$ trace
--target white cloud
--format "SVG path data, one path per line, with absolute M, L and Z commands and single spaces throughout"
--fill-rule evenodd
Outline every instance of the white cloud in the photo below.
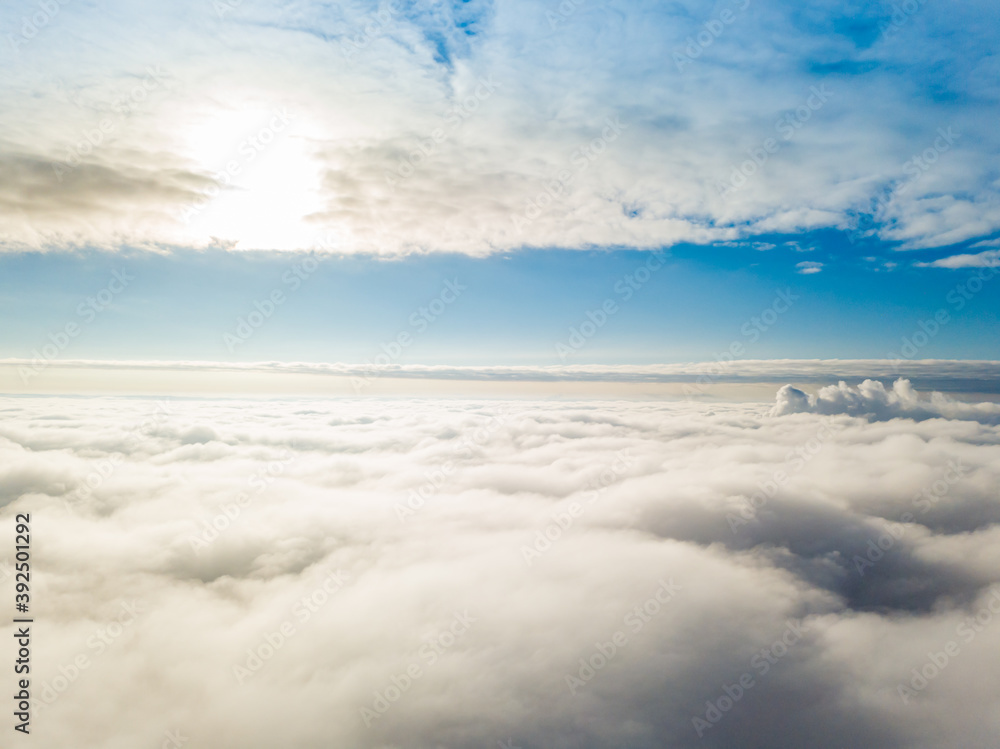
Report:
M 33 614 L 48 627 L 33 647 L 33 693 L 57 699 L 33 718 L 33 740 L 40 749 L 68 746 L 159 746 L 167 729 L 190 737 L 190 746 L 489 746 L 512 739 L 514 746 L 552 746 L 570 737 L 576 747 L 738 746 L 839 747 L 850 744 L 924 748 L 985 743 L 1000 691 L 1000 620 L 986 608 L 1000 579 L 992 552 L 1000 516 L 997 426 L 944 419 L 879 421 L 804 413 L 769 418 L 766 404 L 697 405 L 648 403 L 341 399 L 280 401 L 14 398 L 0 402 L 1 515 L 31 511 L 35 549 Z M 953 640 L 960 651 L 905 705 L 896 688 Z M 746 672 L 754 684 L 699 740 L 693 722 Z M 627 640 L 573 695 L 566 681 L 619 631 Z M 393 704 L 367 728 L 361 708 L 377 709 L 387 690 Z M 963 620 L 984 610 L 991 619 L 963 636 Z M 666 603 L 654 601 L 664 580 L 678 588 Z M 78 655 L 88 663 L 70 679 L 62 675 Z M 803 631 L 777 647 L 790 624 Z M 398 518 L 409 498 L 414 513 Z
M 888 390 L 881 382 L 867 379 L 854 388 L 845 382 L 821 388 L 816 395 L 809 395 L 790 385 L 783 386 L 778 392 L 772 415 L 779 416 L 795 413 L 840 414 L 869 417 L 880 420 L 898 418 L 926 419 L 931 418 L 967 419 L 995 424 L 1000 422 L 1000 404 L 987 403 L 973 404 L 957 401 L 935 391 L 928 399 L 923 399 L 907 379 L 899 378 Z
M 678 71 L 674 59 L 716 16 L 702 4 L 609 4 L 577 8 L 553 26 L 546 6 L 527 2 L 440 4 L 422 10 L 409 4 L 382 24 L 375 2 L 309 7 L 242 2 L 220 16 L 212 2 L 193 0 L 165 7 L 113 2 L 99 19 L 86 4 L 61 4 L 58 16 L 25 45 L 3 51 L 12 74 L 0 88 L 6 107 L 0 118 L 0 237 L 5 247 L 235 244 L 240 248 L 300 248 L 331 232 L 344 252 L 454 251 L 479 255 L 519 247 L 661 246 L 683 241 L 702 243 L 752 238 L 762 233 L 847 227 L 887 190 L 892 196 L 882 212 L 882 237 L 915 247 L 938 246 L 994 232 L 1000 225 L 995 128 L 983 102 L 991 100 L 990 3 L 974 2 L 959 11 L 927 4 L 889 36 L 877 31 L 892 20 L 891 8 L 850 9 L 831 1 L 804 16 L 798 7 L 773 2 L 742 11 L 712 44 Z M 947 123 L 958 135 L 930 161 L 913 162 L 937 147 L 941 98 L 920 95 L 922 76 L 931 76 L 950 99 Z M 290 125 L 260 150 L 245 143 L 277 109 L 295 116 Z M 746 186 L 720 195 L 720 186 L 748 162 L 755 169 Z M 165 70 L 164 84 L 131 100 L 149 68 Z M 5 28 L 20 29 L 23 11 L 14 5 L 0 13 Z M 81 163 L 60 179 L 52 167 L 77 155 Z M 179 218 L 193 202 L 217 192 L 192 219 Z M 781 145 L 758 169 L 756 163 L 768 138 Z M 343 50 L 361 35 L 363 46 L 347 59 Z M 819 86 L 825 91 L 821 108 L 808 105 Z M 218 184 L 231 162 L 240 174 Z
M 801 274 L 815 274 L 821 272 L 824 266 L 824 264 L 820 262 L 810 261 L 804 261 L 796 264 L 797 272 Z
M 996 267 L 1000 266 L 1000 250 L 989 250 L 974 254 L 961 254 L 943 258 L 937 260 L 929 263 L 917 263 L 918 266 L 925 267 L 940 267 L 954 269 L 973 267 Z

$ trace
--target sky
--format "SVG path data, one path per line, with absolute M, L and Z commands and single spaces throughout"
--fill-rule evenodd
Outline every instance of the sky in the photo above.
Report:
M 705 248 L 684 245 L 657 256 L 642 251 L 560 250 L 505 253 L 482 258 L 445 254 L 376 261 L 360 256 L 328 257 L 285 253 L 179 252 L 168 256 L 138 251 L 88 254 L 32 253 L 0 257 L 0 313 L 6 322 L 2 354 L 11 358 L 35 358 L 68 323 L 79 324 L 80 332 L 58 351 L 61 359 L 359 362 L 376 357 L 402 333 L 413 338 L 394 360 L 400 364 L 498 365 L 639 364 L 713 361 L 735 342 L 746 345 L 741 358 L 896 358 L 908 339 L 943 309 L 948 321 L 920 347 L 917 358 L 995 359 L 1000 296 L 992 290 L 993 278 L 966 288 L 975 271 L 909 267 L 890 272 L 872 272 L 863 260 L 828 260 L 823 272 L 803 275 L 794 268 L 801 254 L 783 245 L 764 252 L 742 247 Z M 108 283 L 121 290 L 109 296 Z M 277 290 L 280 304 L 269 298 Z M 609 299 L 611 313 L 601 310 Z
M 38 749 L 207 749 L 219 746 L 372 749 L 760 749 L 996 747 L 1000 728 L 1000 113 L 1000 5 L 990 0 L 176 0 L 14 0 L 0 6 L 0 603 L 0 660 L 7 694 L 0 732 L 22 731 Z M 21 682 L 8 669 L 22 657 L 31 662 Z
M 949 319 L 911 358 L 995 359 L 999 297 L 991 282 L 1000 260 L 1000 176 L 997 145 L 996 6 L 991 3 L 658 2 L 507 2 L 279 3 L 219 0 L 161 5 L 71 2 L 15 3 L 0 11 L 3 111 L 0 122 L 0 358 L 31 361 L 71 322 L 83 325 L 59 359 L 364 362 L 401 333 L 415 334 L 397 363 L 464 365 L 642 364 L 711 361 L 734 342 L 747 343 L 746 359 L 891 358 L 942 309 Z M 608 299 L 616 311 L 578 348 L 569 340 Z M 235 330 L 275 290 L 283 301 L 246 337 Z M 783 292 L 795 302 L 766 330 L 753 322 Z M 117 271 L 133 281 L 81 316 L 76 310 L 107 288 Z M 462 292 L 439 316 L 421 313 L 450 283 Z M 627 280 L 648 261 L 658 266 L 643 284 Z M 304 257 L 319 263 L 312 272 L 294 271 Z

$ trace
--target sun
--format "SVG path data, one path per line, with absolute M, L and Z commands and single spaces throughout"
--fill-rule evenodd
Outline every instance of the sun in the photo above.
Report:
M 181 217 L 193 242 L 204 244 L 220 241 L 233 244 L 236 249 L 296 249 L 313 246 L 318 231 L 304 219 L 323 207 L 320 191 L 322 168 L 310 145 L 315 141 L 305 117 L 286 107 L 263 108 L 255 106 L 214 112 L 198 118 L 185 135 L 186 151 L 200 172 L 210 176 L 211 181 L 198 198 L 182 207 Z

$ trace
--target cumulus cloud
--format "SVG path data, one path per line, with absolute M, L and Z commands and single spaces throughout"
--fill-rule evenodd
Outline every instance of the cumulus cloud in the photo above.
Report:
M 778 391 L 772 415 L 779 416 L 796 413 L 839 414 L 867 417 L 878 420 L 898 418 L 926 419 L 931 418 L 966 419 L 1000 424 L 1000 405 L 991 403 L 971 404 L 958 401 L 936 392 L 923 399 L 907 379 L 899 378 L 887 389 L 883 382 L 867 379 L 854 388 L 843 381 L 820 389 L 815 395 L 810 395 L 790 385 L 785 385 Z
M 767 404 L 337 399 L 283 401 L 8 398 L 0 402 L 0 516 L 32 513 L 36 625 L 42 632 L 33 649 L 33 741 L 42 749 L 68 746 L 161 746 L 170 732 L 193 746 L 475 747 L 628 746 L 931 747 L 990 743 L 1000 690 L 1000 604 L 996 553 L 1000 432 L 989 420 L 869 418 L 806 412 L 769 416 Z M 854 400 L 911 402 L 904 384 L 881 396 L 868 383 Z M 779 400 L 804 402 L 787 388 Z

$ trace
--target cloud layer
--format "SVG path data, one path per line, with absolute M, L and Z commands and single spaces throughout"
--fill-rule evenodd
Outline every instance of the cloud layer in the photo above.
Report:
M 769 416 L 767 403 L 719 405 L 369 399 L 269 401 L 9 398 L 0 403 L 0 515 L 32 512 L 38 631 L 32 685 L 39 704 L 32 741 L 38 746 L 157 747 L 179 732 L 190 747 L 243 746 L 461 747 L 768 746 L 796 747 L 989 745 L 996 733 L 1000 683 L 998 427 L 975 420 L 866 418 L 808 413 Z
M 988 235 L 1000 228 L 1000 195 L 997 191 L 995 4 L 979 0 L 954 7 L 913 1 L 906 12 L 898 4 L 765 2 L 587 3 L 346 2 L 335 6 L 191 0 L 171 5 L 58 3 L 34 23 L 19 5 L 2 10 L 5 110 L 0 116 L 0 240 L 5 247 L 139 244 L 201 246 L 223 241 L 244 248 L 305 248 L 327 241 L 344 252 L 448 251 L 479 254 L 519 247 L 660 246 L 681 242 L 727 241 L 756 234 L 838 228 L 912 247 L 939 246 Z

